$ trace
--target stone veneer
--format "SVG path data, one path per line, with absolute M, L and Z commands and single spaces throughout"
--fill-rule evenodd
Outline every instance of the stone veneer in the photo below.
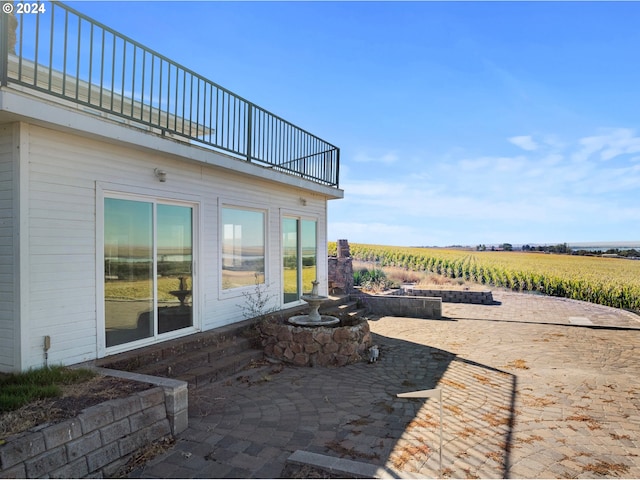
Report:
M 323 327 L 301 327 L 283 323 L 264 323 L 260 327 L 265 356 L 269 358 L 298 366 L 342 366 L 361 361 L 368 356 L 368 350 L 372 343 L 369 325 L 365 319 L 353 326 Z
M 111 400 L 83 410 L 78 416 L 56 424 L 40 426 L 8 438 L 0 447 L 0 478 L 94 478 L 111 477 L 123 466 L 134 452 L 152 442 L 168 435 L 179 433 L 188 427 L 188 395 L 186 382 L 124 372 L 109 371 L 118 376 L 161 385 L 121 399 Z M 107 369 L 97 369 L 105 373 Z
M 329 294 L 348 294 L 352 292 L 354 284 L 353 277 L 353 268 L 352 259 L 350 255 L 350 248 L 347 240 L 338 240 L 337 245 L 337 256 L 328 258 L 328 272 Z

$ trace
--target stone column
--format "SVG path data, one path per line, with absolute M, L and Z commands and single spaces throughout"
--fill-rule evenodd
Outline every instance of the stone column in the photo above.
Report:
M 340 258 L 346 258 L 350 257 L 350 248 L 348 242 L 349 241 L 345 239 L 341 239 L 337 241 L 337 257 Z
M 350 248 L 347 240 L 344 239 L 337 242 L 337 256 L 328 258 L 328 274 L 330 293 L 340 293 L 347 294 L 352 292 L 353 288 L 353 272 L 352 259 L 350 255 Z

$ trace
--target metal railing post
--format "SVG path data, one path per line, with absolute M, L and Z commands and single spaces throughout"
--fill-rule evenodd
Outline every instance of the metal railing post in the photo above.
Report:
M 9 50 L 8 46 L 9 42 L 9 14 L 3 12 L 0 15 L 0 86 L 6 86 L 8 82 L 8 58 Z
M 339 179 L 340 159 L 340 149 L 336 147 L 335 152 L 335 166 L 336 164 L 335 173 L 335 180 L 334 180 L 336 189 L 337 188 L 339 188 Z
M 253 105 L 251 103 L 247 103 L 248 107 L 247 123 L 246 134 L 247 138 L 246 143 L 246 160 L 250 163 L 252 160 L 252 145 L 253 141 L 252 136 L 253 135 L 252 128 Z

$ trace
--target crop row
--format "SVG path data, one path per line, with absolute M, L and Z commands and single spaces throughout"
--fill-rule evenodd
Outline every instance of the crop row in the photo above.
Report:
M 449 249 L 394 247 L 363 244 L 351 244 L 351 254 L 354 259 L 376 263 L 379 267 L 390 266 L 400 267 L 415 271 L 431 272 L 454 278 L 462 278 L 469 281 L 521 291 L 536 291 L 544 294 L 586 301 L 603 305 L 640 312 L 640 262 L 622 259 L 518 252 L 477 252 Z M 335 247 L 330 244 L 330 251 Z

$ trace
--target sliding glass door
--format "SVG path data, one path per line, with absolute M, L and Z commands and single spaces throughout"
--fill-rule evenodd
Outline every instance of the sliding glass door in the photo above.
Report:
M 299 300 L 302 294 L 310 292 L 312 288 L 312 283 L 317 277 L 317 225 L 316 221 L 302 219 L 294 217 L 284 217 L 282 224 L 283 292 L 283 303 L 287 304 Z
M 145 201 L 122 198 L 106 198 L 104 204 L 104 299 L 106 347 L 111 347 L 152 337 L 165 333 L 193 326 L 193 207 L 156 201 Z
M 294 218 L 284 218 L 282 226 L 283 238 L 282 244 L 283 270 L 283 303 L 285 304 L 297 301 L 301 295 L 300 291 L 301 287 L 299 280 L 298 255 L 298 220 Z

